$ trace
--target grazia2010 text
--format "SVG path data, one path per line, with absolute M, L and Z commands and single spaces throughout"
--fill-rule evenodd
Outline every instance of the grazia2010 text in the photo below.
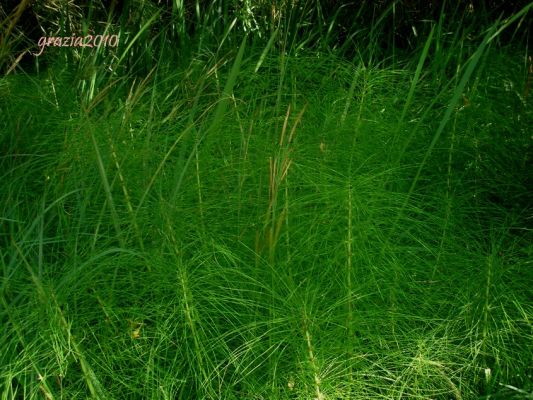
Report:
M 91 47 L 89 48 L 98 47 L 118 47 L 119 40 L 119 36 L 115 34 L 113 35 L 89 35 L 91 34 L 81 37 L 76 36 L 58 37 L 41 37 L 38 42 L 38 45 L 40 49 L 39 53 L 33 54 L 36 56 L 40 56 L 46 47 Z

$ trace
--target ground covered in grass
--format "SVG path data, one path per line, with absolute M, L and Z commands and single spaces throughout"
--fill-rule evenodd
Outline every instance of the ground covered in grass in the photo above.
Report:
M 261 47 L 234 38 L 231 46 L 195 53 L 181 63 L 171 58 L 143 74 L 118 75 L 101 62 L 87 71 L 59 58 L 38 72 L 10 74 L 0 79 L 0 326 L 0 392 L 5 399 L 422 399 L 533 398 L 532 139 L 533 116 L 523 52 L 512 46 L 497 46 L 489 41 L 492 31 L 475 43 L 462 40 L 443 52 L 444 39 L 432 30 L 423 46 L 391 64 L 356 57 L 351 60 L 331 52 L 300 49 L 291 53 L 271 42 Z

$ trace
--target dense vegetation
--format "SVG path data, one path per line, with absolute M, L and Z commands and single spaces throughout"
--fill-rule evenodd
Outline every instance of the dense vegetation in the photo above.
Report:
M 515 2 L 445 3 L 413 1 L 346 3 L 335 1 L 196 1 L 23 2 L 0 6 L 0 113 L 0 399 L 533 399 L 533 174 L 531 85 L 533 69 L 529 39 L 533 4 Z M 118 47 L 47 47 L 37 58 L 39 36 L 82 36 L 89 34 L 119 34 Z

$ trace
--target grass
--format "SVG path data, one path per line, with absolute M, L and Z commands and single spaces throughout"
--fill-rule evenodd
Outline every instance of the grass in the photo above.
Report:
M 278 10 L 270 21 L 246 12 L 232 24 L 206 29 L 218 12 L 232 12 L 213 4 L 204 16 L 204 29 L 189 45 L 180 61 L 170 54 L 171 42 L 191 30 L 184 23 L 190 10 L 178 1 L 172 11 L 179 34 L 166 27 L 157 33 L 151 28 L 162 16 L 156 6 L 140 8 L 137 29 L 121 47 L 90 53 L 76 49 L 46 49 L 48 66 L 37 72 L 25 72 L 12 56 L 4 58 L 9 73 L 0 79 L 0 149 L 0 393 L 2 399 L 124 399 L 425 399 L 532 398 L 533 332 L 531 217 L 531 131 L 533 116 L 528 96 L 531 71 L 523 47 L 499 42 L 501 33 L 516 28 L 532 5 L 470 38 L 479 26 L 464 26 L 448 35 L 444 11 L 410 55 L 396 48 L 392 60 L 380 58 L 379 38 L 387 33 L 383 25 L 397 11 L 388 7 L 372 26 L 369 42 L 353 59 L 330 45 L 339 14 L 306 5 L 300 15 Z M 326 22 L 314 33 L 324 47 L 313 48 L 298 29 L 314 17 Z M 108 31 L 131 29 L 125 13 L 119 22 L 108 21 Z M 251 27 L 275 22 L 257 39 Z M 143 58 L 159 60 L 157 67 Z

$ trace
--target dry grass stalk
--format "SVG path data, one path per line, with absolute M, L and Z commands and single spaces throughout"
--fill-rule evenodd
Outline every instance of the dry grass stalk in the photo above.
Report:
M 274 157 L 269 157 L 269 204 L 265 224 L 267 231 L 267 245 L 271 262 L 275 252 L 275 248 L 280 235 L 281 227 L 288 214 L 288 204 L 285 203 L 280 214 L 278 216 L 276 207 L 280 186 L 287 178 L 289 169 L 292 163 L 290 156 L 292 150 L 291 145 L 295 136 L 296 128 L 301 120 L 307 107 L 307 103 L 297 116 L 289 134 L 287 135 L 288 122 L 292 106 L 288 106 L 283 125 L 280 137 L 278 151 Z

